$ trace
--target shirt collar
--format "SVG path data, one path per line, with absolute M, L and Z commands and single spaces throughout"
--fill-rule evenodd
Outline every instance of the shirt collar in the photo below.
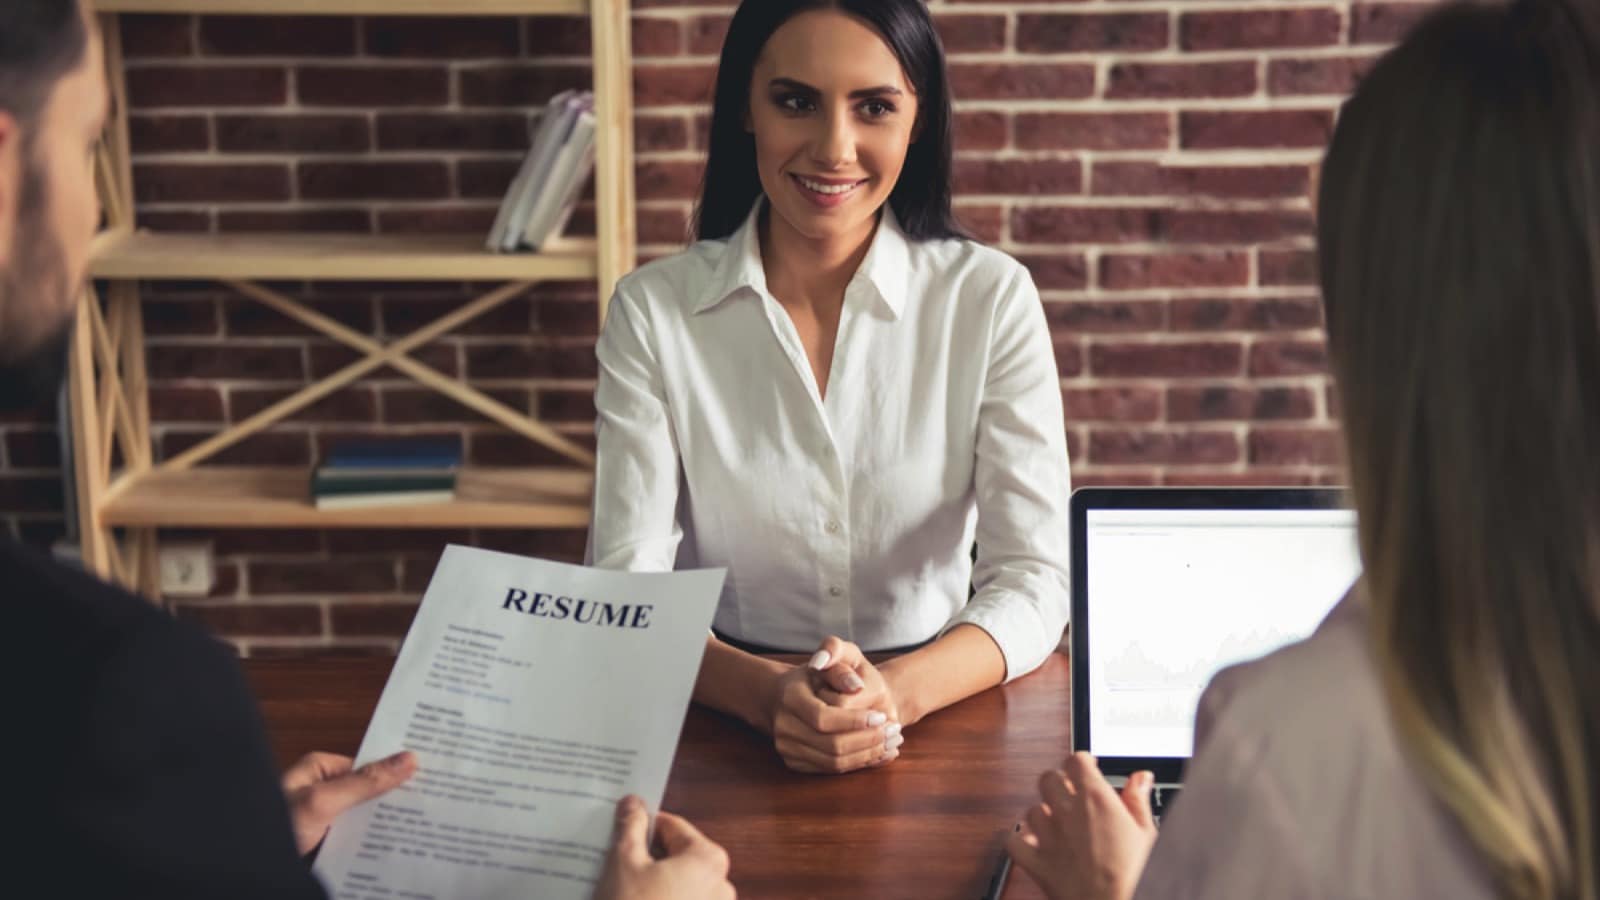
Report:
M 709 291 L 694 309 L 697 314 L 715 307 L 747 287 L 763 297 L 768 293 L 759 240 L 759 217 L 765 203 L 764 199 L 758 199 L 742 226 L 732 235 L 713 275 Z M 898 318 L 903 309 L 911 270 L 909 238 L 904 233 L 891 207 L 885 203 L 872 244 L 858 269 L 857 276 L 866 278 L 893 317 Z
M 713 308 L 746 287 L 760 295 L 767 294 L 766 280 L 759 247 L 759 217 L 765 201 L 758 199 L 742 225 L 729 239 L 713 276 L 707 293 L 693 310 L 697 314 Z

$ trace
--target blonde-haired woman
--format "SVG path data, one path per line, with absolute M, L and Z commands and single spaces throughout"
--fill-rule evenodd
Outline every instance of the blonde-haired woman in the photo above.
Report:
M 1147 804 L 1148 775 L 1135 776 L 1119 797 L 1086 755 L 1040 780 L 1044 802 L 1031 810 L 1011 852 L 1054 898 L 1488 898 L 1597 900 L 1600 862 L 1600 41 L 1595 0 L 1454 4 L 1435 12 L 1377 66 L 1345 108 L 1325 162 L 1319 201 L 1319 242 L 1331 357 L 1338 382 L 1366 577 L 1309 641 L 1218 676 L 1202 700 L 1186 790 L 1157 841 Z

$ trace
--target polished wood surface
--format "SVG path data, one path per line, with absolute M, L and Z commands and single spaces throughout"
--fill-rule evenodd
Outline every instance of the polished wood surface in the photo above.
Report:
M 785 770 L 766 739 L 741 724 L 701 707 L 690 708 L 663 805 L 691 819 L 732 854 L 734 882 L 742 898 L 873 898 L 877 900 L 979 900 L 1000 855 L 1000 840 L 1034 797 L 1038 773 L 1058 766 L 1070 748 L 1067 659 L 1054 654 L 1038 672 L 944 710 L 907 730 L 901 758 L 885 768 L 836 777 L 802 776 Z M 354 754 L 386 680 L 392 659 L 247 660 L 244 665 L 260 700 L 279 762 L 283 767 L 312 749 Z M 1042 896 L 1024 874 L 1015 872 L 1004 896 L 1010 900 Z

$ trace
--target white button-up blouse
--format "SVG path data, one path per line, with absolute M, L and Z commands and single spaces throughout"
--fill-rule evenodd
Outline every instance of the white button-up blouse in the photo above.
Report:
M 646 264 L 619 282 L 598 346 L 598 461 L 588 559 L 593 566 L 634 570 L 726 566 L 729 574 L 713 624 L 727 636 L 774 648 L 808 652 L 832 633 L 872 650 L 918 645 L 963 622 L 985 629 L 1004 654 L 1008 680 L 1033 670 L 1057 645 L 1069 615 L 1068 538 L 1069 475 L 1059 378 L 1041 302 L 1026 269 L 1004 253 L 967 240 L 909 240 L 886 205 L 868 253 L 846 290 L 826 396 L 821 396 L 792 320 L 768 291 L 757 236 L 760 205 L 728 241 L 700 241 L 681 253 Z

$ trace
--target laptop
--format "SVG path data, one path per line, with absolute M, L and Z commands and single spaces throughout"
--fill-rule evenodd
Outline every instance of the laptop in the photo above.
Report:
M 1310 636 L 1361 574 L 1354 516 L 1339 490 L 1306 488 L 1089 488 L 1076 491 L 1071 498 L 1072 555 L 1071 690 L 1073 749 L 1092 752 L 1111 781 L 1120 785 L 1134 771 L 1149 770 L 1157 777 L 1152 806 L 1159 818 L 1178 796 L 1184 768 L 1193 751 L 1195 710 L 1205 686 L 1220 669 L 1261 656 Z

